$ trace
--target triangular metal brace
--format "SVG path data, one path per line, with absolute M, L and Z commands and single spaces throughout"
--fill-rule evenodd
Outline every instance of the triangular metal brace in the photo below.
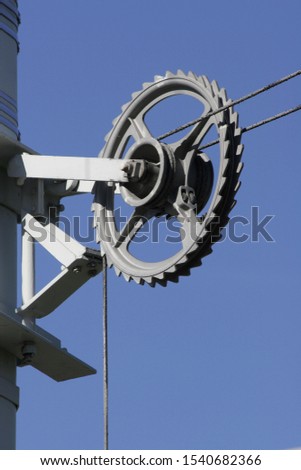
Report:
M 94 276 L 98 274 L 102 271 L 102 257 L 99 251 L 85 247 L 54 224 L 50 223 L 43 225 L 35 218 L 28 213 L 23 219 L 23 231 L 39 243 L 62 264 L 62 271 L 51 281 L 47 285 L 25 302 L 22 306 L 17 309 L 17 313 L 25 317 L 41 318 L 49 314 L 61 304 L 86 282 Z M 34 276 L 34 273 L 29 270 L 22 275 Z M 22 279 L 22 284 L 27 285 L 26 279 Z

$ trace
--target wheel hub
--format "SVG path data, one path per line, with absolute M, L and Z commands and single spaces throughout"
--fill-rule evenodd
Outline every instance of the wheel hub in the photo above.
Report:
M 186 153 L 179 156 L 177 151 L 177 158 L 171 146 L 163 144 L 152 138 L 145 138 L 132 146 L 124 157 L 125 162 L 124 171 L 129 174 L 129 183 L 123 183 L 120 187 L 120 191 L 123 198 L 126 203 L 134 207 L 140 207 L 144 206 L 170 214 L 174 212 L 173 207 L 180 199 L 184 204 L 187 203 L 191 206 L 204 206 L 203 202 L 207 200 L 208 187 L 211 190 L 211 184 L 212 176 L 208 166 L 204 165 L 204 161 L 195 150 L 190 157 L 188 165 L 185 161 Z
M 125 165 L 124 169 L 129 175 L 129 183 L 122 184 L 120 190 L 125 202 L 134 207 L 145 206 L 159 207 L 163 200 L 163 196 L 165 196 L 173 176 L 174 176 L 174 156 L 167 146 L 158 142 L 157 140 L 149 138 L 150 139 L 143 139 L 132 146 L 125 156 Z

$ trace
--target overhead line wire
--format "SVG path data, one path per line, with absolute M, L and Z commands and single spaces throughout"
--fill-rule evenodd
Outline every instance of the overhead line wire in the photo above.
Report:
M 109 434 L 108 411 L 108 391 L 109 393 L 108 384 L 108 325 L 107 290 L 107 263 L 106 256 L 103 256 L 102 261 L 103 259 L 103 397 L 104 395 L 103 402 L 104 430 L 104 450 L 109 450 Z
M 241 129 L 241 133 L 245 133 L 272 122 L 284 117 L 301 110 L 301 105 L 299 105 L 295 107 L 282 112 L 253 124 L 248 126 Z M 200 147 L 199 146 L 199 150 L 203 150 L 219 143 L 219 139 L 210 142 Z
M 207 115 L 200 117 L 185 124 L 181 126 L 158 137 L 157 140 L 162 140 L 170 136 L 196 124 L 213 116 L 232 107 L 248 100 L 259 95 L 296 77 L 301 75 L 301 70 L 297 70 L 297 71 L 267 85 L 261 88 L 242 97 L 232 101 L 226 105 L 208 113 Z

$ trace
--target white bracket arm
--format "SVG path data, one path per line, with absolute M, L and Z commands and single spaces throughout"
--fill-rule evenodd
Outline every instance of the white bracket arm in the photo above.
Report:
M 70 296 L 80 287 L 92 277 L 101 272 L 102 268 L 102 257 L 98 251 L 85 247 L 53 224 L 50 223 L 44 226 L 37 220 L 28 213 L 23 220 L 23 230 L 38 242 L 62 264 L 62 271 L 48 284 L 31 298 L 26 301 L 17 311 L 23 317 L 41 318 L 49 314 L 54 310 Z M 27 283 L 26 279 L 22 281 Z
M 61 180 L 100 181 L 128 182 L 128 178 L 127 174 L 124 170 L 125 165 L 125 161 L 120 159 L 105 159 L 93 157 L 51 156 L 33 155 L 25 153 L 14 157 L 9 161 L 7 169 L 8 176 L 24 179 L 31 178 Z

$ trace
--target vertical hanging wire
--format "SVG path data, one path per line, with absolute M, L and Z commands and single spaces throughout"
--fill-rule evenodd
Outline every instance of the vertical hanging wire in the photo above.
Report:
M 104 425 L 104 449 L 108 451 L 109 445 L 109 433 L 108 410 L 108 353 L 108 331 L 107 298 L 107 265 L 106 256 L 103 256 L 103 403 Z

